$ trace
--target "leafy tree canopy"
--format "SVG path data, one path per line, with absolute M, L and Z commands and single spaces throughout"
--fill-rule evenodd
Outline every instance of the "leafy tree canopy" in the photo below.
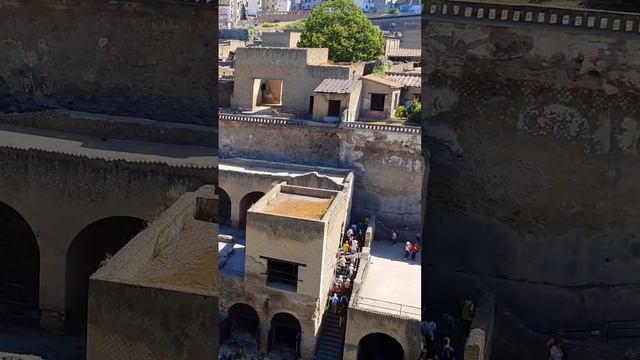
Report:
M 329 0 L 315 9 L 306 22 L 298 46 L 302 48 L 329 48 L 329 59 L 338 62 L 350 62 L 373 61 L 379 56 L 384 54 L 384 41 L 381 31 L 375 27 L 353 0 Z

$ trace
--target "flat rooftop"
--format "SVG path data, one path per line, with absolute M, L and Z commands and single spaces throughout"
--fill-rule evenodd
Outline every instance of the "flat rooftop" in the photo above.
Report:
M 420 319 L 421 315 L 421 248 L 418 253 L 415 261 L 404 259 L 403 242 L 393 245 L 389 242 L 374 239 L 371 251 L 370 261 L 367 273 L 362 283 L 356 308 L 367 309 L 379 312 L 404 316 L 415 319 Z
M 328 198 L 318 197 L 307 195 L 302 195 L 279 192 L 275 197 L 269 201 L 262 211 L 263 212 L 275 215 L 303 218 L 313 220 L 321 220 L 333 200 L 334 197 Z
M 218 163 L 217 156 L 217 149 L 202 146 L 180 145 L 164 143 L 111 139 L 103 139 L 93 136 L 74 134 L 64 132 L 17 126 L 12 125 L 0 124 L 0 147 L 7 147 L 27 150 L 32 149 L 47 152 L 53 152 L 98 159 L 111 160 L 121 160 L 129 162 L 147 162 L 162 163 L 172 166 L 194 166 L 204 168 L 216 168 Z

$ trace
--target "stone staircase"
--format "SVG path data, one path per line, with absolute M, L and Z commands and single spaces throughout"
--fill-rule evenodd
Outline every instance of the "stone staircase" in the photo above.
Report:
M 316 354 L 316 360 L 342 360 L 345 331 L 345 324 L 340 324 L 340 317 L 328 311 L 325 312 L 321 331 L 321 335 L 317 345 Z

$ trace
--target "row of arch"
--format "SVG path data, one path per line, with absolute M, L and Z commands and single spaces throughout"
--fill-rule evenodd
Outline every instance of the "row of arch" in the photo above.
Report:
M 219 201 L 219 224 L 225 226 L 232 226 L 232 202 L 230 197 L 226 191 L 222 187 L 217 187 L 216 191 Z M 243 196 L 239 204 L 239 211 L 238 228 L 244 229 L 246 226 L 246 217 L 248 209 L 261 198 L 266 194 L 260 191 L 254 191 Z
M 404 360 L 404 350 L 401 344 L 394 338 L 384 333 L 375 332 L 363 336 L 359 341 L 358 345 L 357 360 Z M 231 332 L 238 331 L 252 334 L 256 343 L 256 351 L 260 351 L 260 318 L 256 310 L 249 305 L 242 303 L 236 303 L 229 308 L 227 318 L 223 321 L 225 329 L 221 330 L 222 342 L 229 338 Z M 267 348 L 269 352 L 276 347 L 281 346 L 296 350 L 298 357 L 300 348 L 301 330 L 300 323 L 296 317 L 288 313 L 277 313 L 272 318 L 270 324 Z
M 113 255 L 146 226 L 146 222 L 142 219 L 126 216 L 114 216 L 95 221 L 84 228 L 77 234 L 66 251 L 65 266 L 65 313 L 68 330 L 73 333 L 83 333 L 86 325 L 89 277 L 96 271 L 102 261 L 109 255 Z M 36 235 L 26 219 L 17 211 L 10 206 L 0 202 L 0 302 L 8 303 L 15 307 L 29 309 L 31 313 L 38 313 L 39 307 L 40 272 L 40 262 L 41 256 Z

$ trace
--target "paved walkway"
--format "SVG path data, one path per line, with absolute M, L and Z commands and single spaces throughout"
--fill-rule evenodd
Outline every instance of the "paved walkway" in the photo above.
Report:
M 421 315 L 421 251 L 417 256 L 415 261 L 403 258 L 403 243 L 399 242 L 393 245 L 388 241 L 374 240 L 371 252 L 371 257 L 366 276 L 360 291 L 357 304 L 358 308 L 370 309 L 378 311 L 399 314 L 419 319 Z
M 164 163 L 171 166 L 194 166 L 206 168 L 217 168 L 217 149 L 205 147 L 136 141 L 111 139 L 104 140 L 96 137 L 54 131 L 0 124 L 0 147 L 10 147 L 28 150 L 33 149 L 49 152 L 56 152 L 99 159 L 112 160 L 122 160 L 132 162 L 153 162 Z

